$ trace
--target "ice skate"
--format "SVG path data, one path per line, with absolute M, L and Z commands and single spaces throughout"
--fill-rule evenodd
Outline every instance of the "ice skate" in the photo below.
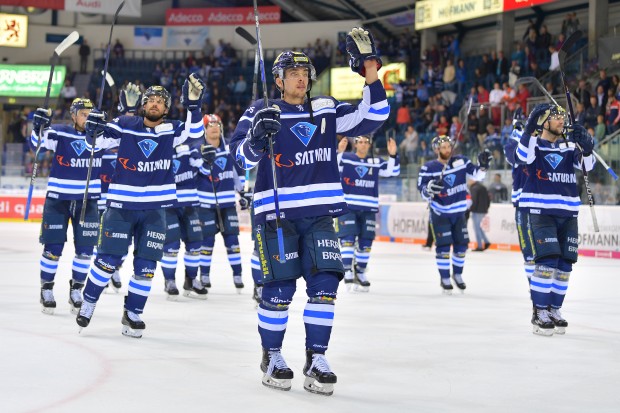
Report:
M 549 311 L 546 309 L 534 308 L 533 314 L 531 322 L 533 326 L 533 333 L 536 334 L 546 336 L 552 336 L 554 333 L 555 324 L 549 316 Z
M 141 338 L 145 327 L 145 323 L 140 319 L 139 315 L 130 311 L 125 310 L 123 314 L 122 323 L 123 326 L 122 330 L 122 334 L 129 337 L 137 338 Z
M 452 295 L 452 293 L 453 287 L 451 283 L 450 278 L 445 278 L 441 277 L 440 285 L 442 289 L 442 293 L 445 295 Z
M 258 307 L 258 305 L 262 300 L 262 289 L 263 287 L 264 286 L 255 284 L 254 287 L 253 295 L 252 297 Z
M 209 275 L 202 275 L 201 278 L 201 282 L 204 288 L 211 288 L 210 277 Z
M 367 292 L 369 291 L 370 283 L 367 279 L 364 272 L 359 271 L 356 267 L 356 271 L 354 273 L 354 277 L 353 281 L 354 283 L 355 291 L 362 292 Z
M 185 277 L 185 281 L 183 287 L 183 294 L 185 297 L 206 300 L 208 291 L 199 280 L 195 278 Z
M 56 302 L 54 298 L 53 293 L 54 282 L 48 282 L 42 284 L 41 288 L 40 297 L 40 302 L 42 306 L 42 311 L 44 314 L 53 315 L 56 307 Z
M 287 365 L 280 351 L 269 351 L 263 348 L 263 355 L 260 367 L 264 374 L 262 381 L 264 386 L 280 390 L 287 391 L 291 389 L 291 382 L 294 376 L 293 372 Z
M 76 315 L 78 314 L 83 301 L 81 291 L 84 286 L 84 284 L 73 281 L 75 280 L 70 280 L 70 291 L 68 303 L 71 305 L 70 309 L 71 313 Z
M 176 283 L 174 279 L 168 279 L 170 280 L 165 280 L 165 286 L 164 290 L 167 294 L 167 300 L 172 301 L 178 301 L 179 295 L 179 291 L 176 285 Z
M 234 284 L 238 294 L 241 294 L 241 290 L 244 288 L 244 284 L 242 280 L 242 276 L 240 275 L 233 275 L 233 278 Z
M 561 335 L 565 334 L 568 324 L 566 320 L 562 317 L 561 312 L 559 308 L 551 308 L 548 314 L 555 327 L 555 333 Z
M 306 362 L 304 368 L 304 374 L 306 378 L 304 382 L 304 389 L 310 392 L 322 395 L 329 396 L 333 394 L 334 389 L 334 385 L 337 381 L 337 376 L 332 371 L 326 359 L 324 354 L 315 353 L 313 350 L 306 350 Z
M 452 279 L 458 288 L 461 292 L 462 293 L 464 293 L 465 288 L 466 290 L 466 285 L 463 280 L 461 274 L 453 274 L 452 277 Z
M 351 291 L 353 287 L 354 283 L 354 279 L 353 274 L 351 270 L 347 270 L 349 271 L 345 271 L 344 278 L 344 283 L 347 291 Z
M 83 301 L 77 316 L 76 319 L 77 324 L 80 326 L 80 333 L 82 329 L 88 326 L 92 318 L 96 304 L 97 303 L 91 303 L 87 301 Z

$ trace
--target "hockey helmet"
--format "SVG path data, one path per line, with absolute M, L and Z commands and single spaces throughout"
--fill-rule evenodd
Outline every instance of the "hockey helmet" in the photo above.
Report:
M 76 115 L 80 110 L 85 109 L 89 109 L 91 110 L 95 107 L 90 99 L 82 98 L 75 98 L 72 102 L 70 108 L 70 113 Z
M 438 151 L 442 144 L 446 142 L 450 143 L 450 145 L 452 145 L 452 141 L 449 136 L 444 135 L 441 135 L 434 137 L 431 143 L 431 147 L 434 151 Z
M 207 128 L 209 124 L 216 124 L 219 126 L 221 134 L 223 134 L 223 126 L 221 118 L 216 114 L 207 114 L 203 116 L 203 121 L 205 129 Z
M 168 110 L 171 106 L 171 96 L 169 92 L 162 86 L 156 85 L 157 86 L 152 86 L 147 89 L 144 93 L 142 97 L 142 101 L 141 103 L 143 107 L 146 103 L 151 96 L 157 96 L 162 97 L 165 103 L 165 106 Z
M 551 105 L 550 110 L 549 119 L 557 119 L 555 120 L 563 119 L 566 123 L 567 119 L 567 113 L 565 109 L 561 106 L 557 105 Z
M 308 69 L 309 82 L 308 87 L 308 91 L 311 89 L 312 81 L 316 81 L 316 70 L 308 56 L 301 52 L 287 50 L 279 54 L 276 58 L 273 65 L 272 72 L 274 78 L 278 78 L 284 79 L 285 70 L 287 69 L 300 67 Z
M 355 137 L 355 143 L 357 143 L 362 139 L 366 139 L 370 145 L 371 143 L 372 145 L 373 140 L 371 135 L 362 135 Z

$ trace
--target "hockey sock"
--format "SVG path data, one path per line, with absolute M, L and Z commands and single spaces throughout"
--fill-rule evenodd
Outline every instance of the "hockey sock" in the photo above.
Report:
M 161 266 L 164 277 L 167 280 L 174 280 L 178 261 L 178 254 L 180 247 L 180 242 L 179 240 L 164 244 L 164 251 L 163 256 L 161 260 Z
M 531 283 L 531 278 L 534 272 L 535 264 L 533 261 L 525 261 L 524 264 L 525 273 L 529 284 Z
M 211 266 L 213 249 L 215 241 L 215 236 L 208 236 L 203 239 L 200 258 L 200 270 L 201 276 L 210 276 L 210 268 Z
M 58 262 L 62 253 L 63 248 L 65 244 L 45 244 L 44 249 L 40 262 L 40 277 L 42 282 L 50 282 L 54 281 L 55 275 L 57 271 L 58 267 Z
M 551 288 L 551 301 L 550 305 L 554 308 L 561 308 L 567 291 L 568 285 L 569 280 L 572 269 L 572 264 L 561 259 L 560 260 L 559 265 L 553 276 Z
M 307 293 L 309 298 L 304 310 L 303 316 L 306 334 L 306 348 L 322 354 L 327 350 L 333 325 L 335 304 L 339 279 L 335 273 L 324 272 L 320 272 L 313 275 L 307 286 Z
M 354 254 L 355 258 L 356 271 L 363 273 L 366 269 L 368 264 L 369 259 L 373 240 L 369 239 L 362 238 L 358 238 L 358 244 Z
M 242 275 L 241 258 L 239 243 L 237 235 L 223 235 L 224 243 L 226 247 L 227 254 L 229 263 L 232 269 L 234 275 Z
M 441 278 L 446 279 L 450 279 L 450 244 L 445 246 L 436 246 L 436 261 L 438 270 Z
M 128 286 L 128 293 L 125 300 L 125 310 L 138 314 L 142 314 L 151 289 L 153 274 L 143 275 L 139 275 L 133 274 L 130 279 Z
M 85 300 L 91 303 L 96 303 L 113 274 L 121 263 L 122 261 L 122 257 L 108 254 L 98 254 L 93 265 L 91 265 L 86 284 L 83 291 L 83 295 Z
M 346 237 L 340 238 L 341 254 L 342 261 L 345 271 L 351 271 L 353 262 L 355 247 L 355 236 L 348 236 Z
M 263 275 L 258 255 L 258 253 L 255 248 L 252 254 L 251 261 L 251 271 L 253 280 L 256 285 L 263 285 Z
M 85 254 L 76 254 L 73 259 L 72 266 L 72 279 L 80 284 L 84 283 L 88 273 L 90 267 L 91 255 Z
M 455 245 L 452 255 L 451 259 L 452 265 L 452 271 L 454 275 L 461 275 L 463 272 L 467 247 L 466 243 L 465 245 Z
M 547 309 L 550 304 L 551 298 L 551 290 L 552 280 L 556 269 L 542 264 L 536 264 L 535 268 L 530 281 L 530 287 L 532 302 L 536 308 Z
M 262 347 L 268 350 L 277 350 L 281 349 L 288 322 L 288 309 L 296 289 L 295 280 L 285 280 L 266 283 L 263 288 L 262 297 L 262 301 L 259 305 L 257 310 L 258 316 L 258 328 L 261 339 L 261 343 Z
M 199 241 L 194 242 L 186 243 L 185 248 L 184 260 L 185 270 L 186 277 L 195 278 L 197 277 L 199 268 L 200 260 L 201 246 Z

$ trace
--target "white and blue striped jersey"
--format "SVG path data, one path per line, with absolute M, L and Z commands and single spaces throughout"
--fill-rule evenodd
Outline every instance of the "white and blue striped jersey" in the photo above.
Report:
M 352 137 L 370 133 L 380 127 L 389 115 L 389 107 L 382 83 L 378 80 L 363 88 L 363 98 L 357 105 L 342 103 L 330 96 L 312 97 L 313 123 L 306 105 L 291 105 L 280 99 L 269 102 L 281 110 L 281 129 L 274 138 L 274 158 L 276 169 L 278 198 L 281 217 L 289 219 L 322 216 L 338 216 L 348 212 L 338 170 L 336 133 Z M 246 170 L 258 165 L 253 204 L 256 224 L 275 219 L 274 190 L 270 157 L 263 152 L 255 153 L 249 147 L 249 132 L 255 112 L 264 107 L 264 100 L 258 100 L 248 108 L 240 120 L 231 141 L 231 149 L 238 164 Z
M 581 203 L 578 191 L 575 169 L 581 169 L 582 158 L 588 171 L 593 169 L 595 162 L 593 155 L 583 157 L 581 152 L 574 144 L 563 139 L 553 142 L 531 136 L 524 133 L 521 137 L 520 141 L 516 148 L 516 161 L 521 164 L 527 165 L 528 176 L 521 193 L 519 200 L 519 207 L 527 209 L 530 214 L 538 214 L 577 217 Z
M 198 206 L 199 202 L 197 183 L 198 168 L 201 163 L 201 157 L 196 146 L 191 146 L 187 144 L 182 144 L 175 147 L 172 163 L 172 167 L 175 177 L 177 203 L 177 207 Z
M 86 189 L 86 183 L 90 157 L 90 146 L 86 144 L 85 134 L 76 130 L 73 126 L 65 125 L 53 125 L 49 128 L 44 130 L 40 148 L 49 150 L 54 152 L 51 164 L 46 197 L 63 200 L 82 200 Z M 88 194 L 88 199 L 99 199 L 101 190 L 101 184 L 99 173 L 102 162 L 102 151 L 96 149 L 94 155 Z M 30 140 L 30 145 L 35 151 L 39 140 L 37 132 L 33 129 Z
M 153 128 L 145 127 L 143 118 L 138 116 L 120 116 L 107 124 L 103 136 L 97 139 L 97 146 L 101 148 L 109 148 L 118 146 L 117 164 L 108 190 L 107 207 L 136 210 L 155 209 L 176 206 L 176 186 L 172 163 L 175 146 L 179 145 L 189 138 L 195 139 L 204 137 L 204 129 L 200 110 L 187 111 L 187 122 L 167 120 Z
M 511 199 L 513 206 L 518 207 L 519 205 L 519 201 L 523 187 L 528 177 L 528 171 L 526 166 L 517 162 L 516 158 L 516 149 L 523 133 L 523 131 L 515 128 L 512 132 L 504 147 L 504 153 L 507 161 L 512 167 L 512 190 Z
M 216 150 L 216 157 L 214 163 L 210 169 L 202 159 L 199 160 L 200 165 L 199 169 L 200 173 L 198 177 L 198 194 L 201 207 L 211 209 L 216 208 L 216 196 L 217 198 L 217 204 L 221 208 L 235 207 L 235 191 L 239 192 L 243 189 L 245 182 L 245 177 L 231 155 L 228 147 L 221 140 L 221 144 Z
M 467 179 L 471 178 L 478 181 L 483 181 L 486 175 L 486 171 L 475 165 L 465 156 L 457 155 L 450 158 L 443 176 L 443 181 L 444 187 L 440 193 L 435 195 L 431 196 L 426 192 L 426 187 L 429 181 L 440 177 L 445 165 L 438 160 L 433 160 L 424 164 L 420 170 L 418 180 L 418 188 L 422 196 L 425 200 L 430 201 L 430 208 L 439 215 L 464 214 L 468 207 L 467 195 L 468 195 Z
M 108 149 L 103 152 L 102 158 L 102 162 L 100 170 L 101 190 L 101 196 L 98 202 L 98 209 L 103 211 L 106 207 L 107 201 L 107 195 L 108 189 L 112 179 L 117 160 L 117 151 L 114 149 Z
M 356 210 L 377 212 L 379 205 L 378 195 L 379 177 L 394 177 L 400 175 L 400 163 L 398 155 L 394 157 L 389 157 L 387 161 L 379 157 L 371 157 L 361 158 L 352 152 L 338 154 L 338 162 L 344 196 L 349 209 Z

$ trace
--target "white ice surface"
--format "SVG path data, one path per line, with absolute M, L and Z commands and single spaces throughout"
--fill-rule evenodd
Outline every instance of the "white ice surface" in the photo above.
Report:
M 39 303 L 39 259 L 42 248 L 38 243 L 39 224 L 0 223 L 0 412 L 314 412 L 620 412 L 620 265 L 617 260 L 580 258 L 572 275 L 563 313 L 569 324 L 566 336 L 541 337 L 531 334 L 531 308 L 520 254 L 494 251 L 467 254 L 464 278 L 468 287 L 465 295 L 442 296 L 433 253 L 422 251 L 418 245 L 375 243 L 368 275 L 372 285 L 369 293 L 348 293 L 341 287 L 328 359 L 338 378 L 333 397 L 319 396 L 303 391 L 304 331 L 302 316 L 306 291 L 301 280 L 291 308 L 283 354 L 296 375 L 290 393 L 263 388 L 259 366 L 261 353 L 255 310 L 251 296 L 250 255 L 252 246 L 248 233 L 241 234 L 245 288 L 242 295 L 236 293 L 221 240 L 217 240 L 212 270 L 212 287 L 206 302 L 182 297 L 179 302 L 167 302 L 159 269 L 143 318 L 148 326 L 142 340 L 121 336 L 123 298 L 131 268 L 130 262 L 121 271 L 124 284 L 122 294 L 103 294 L 90 325 L 81 335 L 68 308 L 68 286 L 73 250 L 67 244 L 56 278 L 56 315 L 42 315 Z M 179 267 L 176 281 L 181 284 L 183 271 Z

